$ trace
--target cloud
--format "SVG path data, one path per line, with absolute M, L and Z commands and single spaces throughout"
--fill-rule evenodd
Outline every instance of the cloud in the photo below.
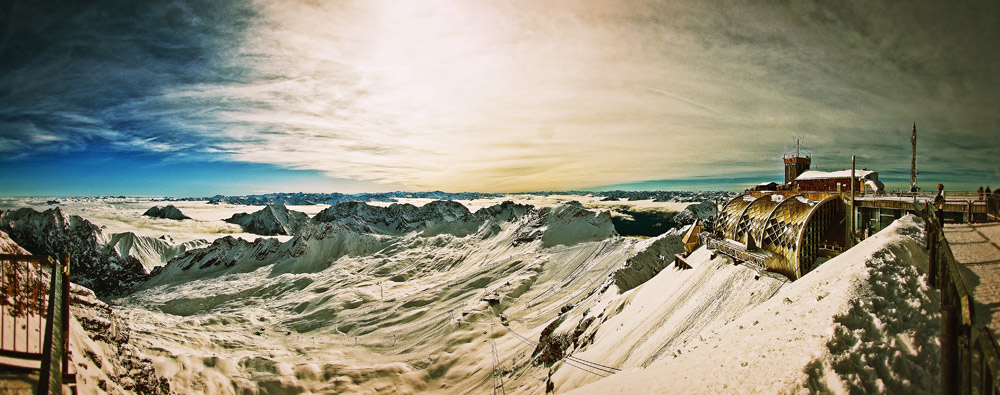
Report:
M 996 27 L 988 16 L 998 14 L 992 2 L 952 8 L 928 1 L 907 7 L 867 2 L 744 3 L 716 2 L 533 2 L 473 3 L 443 0 L 415 3 L 385 1 L 305 2 L 179 1 L 153 4 L 116 1 L 49 9 L 21 3 L 15 7 L 12 29 L 0 48 L 0 152 L 74 150 L 89 147 L 167 153 L 174 157 L 253 162 L 322 172 L 330 177 L 401 185 L 410 189 L 488 190 L 561 189 L 659 179 L 773 172 L 792 135 L 802 135 L 822 168 L 839 168 L 854 153 L 871 169 L 907 169 L 909 123 L 919 122 L 921 166 L 994 174 L 999 165 L 997 97 L 988 87 L 998 86 Z

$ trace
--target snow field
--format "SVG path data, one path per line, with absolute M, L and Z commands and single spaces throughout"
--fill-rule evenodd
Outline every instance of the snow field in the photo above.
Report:
M 927 258 L 919 239 L 921 225 L 911 216 L 904 218 L 840 256 L 830 260 L 800 279 L 781 288 L 774 296 L 731 321 L 703 329 L 696 339 L 647 367 L 622 373 L 577 389 L 574 393 L 626 394 L 639 392 L 682 393 L 732 393 L 847 392 L 939 393 L 938 348 L 937 335 L 941 329 L 937 309 L 939 294 L 925 285 L 921 265 Z

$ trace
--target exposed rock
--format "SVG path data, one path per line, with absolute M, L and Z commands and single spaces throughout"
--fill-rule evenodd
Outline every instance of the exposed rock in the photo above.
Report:
M 647 247 L 627 260 L 625 264 L 613 274 L 614 282 L 620 294 L 644 283 L 655 276 L 668 265 L 673 262 L 674 255 L 684 251 L 680 236 L 666 234 L 643 242 L 648 243 Z
M 717 214 L 718 210 L 715 202 L 710 200 L 687 206 L 684 210 L 676 215 L 673 220 L 676 224 L 680 226 L 692 224 L 699 219 L 703 221 L 711 218 Z
M 58 256 L 65 252 L 70 253 L 72 273 L 75 282 L 92 289 L 100 296 L 123 294 L 128 291 L 137 283 L 147 279 L 146 269 L 138 259 L 130 256 L 120 256 L 114 248 L 105 248 L 105 239 L 99 227 L 78 216 L 65 216 L 58 207 L 41 212 L 29 208 L 24 208 L 13 211 L 4 211 L 0 217 L 0 229 L 8 234 L 10 238 L 32 254 Z
M 517 219 L 530 209 L 530 206 L 520 205 L 509 202 L 481 209 L 473 214 L 463 204 L 453 201 L 434 201 L 420 207 L 409 204 L 393 204 L 387 207 L 373 206 L 359 202 L 351 202 L 334 205 L 318 213 L 310 221 L 314 223 L 325 223 L 338 224 L 360 233 L 372 233 L 388 235 L 401 235 L 412 232 L 419 232 L 426 237 L 441 234 L 451 234 L 459 237 L 463 237 L 477 232 L 484 223 L 489 220 L 501 222 Z
M 19 245 L 7 235 L 8 234 L 0 229 L 0 253 L 5 254 L 18 254 L 25 255 L 30 253 Z
M 142 214 L 154 218 L 160 218 L 178 220 L 190 219 L 191 218 L 183 214 L 179 209 L 172 205 L 168 205 L 163 207 L 157 206 L 152 207 Z
M 87 391 L 91 391 L 94 386 L 110 393 L 127 393 L 164 395 L 173 393 L 168 380 L 156 374 L 152 361 L 132 344 L 128 320 L 107 304 L 97 299 L 92 290 L 74 284 L 71 288 L 71 301 L 72 317 L 79 323 L 83 330 L 79 332 L 72 332 L 71 348 L 74 352 L 72 356 L 80 384 L 88 387 Z
M 242 213 L 235 214 L 224 222 L 240 225 L 244 232 L 252 233 L 262 235 L 293 235 L 305 223 L 309 220 L 308 215 L 304 213 L 287 209 L 284 205 L 267 204 L 265 207 L 258 211 L 250 214 Z

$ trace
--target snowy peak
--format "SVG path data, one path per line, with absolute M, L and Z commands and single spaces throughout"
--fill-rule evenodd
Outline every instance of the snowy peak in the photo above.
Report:
M 156 206 L 152 207 L 142 214 L 153 218 L 162 218 L 166 219 L 179 220 L 189 219 L 191 218 L 185 215 L 176 207 L 172 205 L 168 205 L 164 207 Z
M 495 230 L 497 224 L 517 220 L 533 209 L 533 206 L 507 201 L 497 205 L 483 208 L 473 213 L 460 203 L 455 201 L 434 201 L 419 207 L 409 204 L 392 204 L 386 207 L 372 206 L 362 202 L 350 202 L 334 205 L 315 215 L 310 221 L 315 224 L 323 223 L 338 224 L 359 233 L 372 233 L 386 235 L 402 235 L 412 232 L 418 232 L 423 236 L 433 236 L 441 234 L 449 234 L 459 237 L 464 237 L 476 233 L 485 225 L 490 224 L 489 228 Z
M 112 234 L 105 248 L 114 251 L 119 257 L 132 256 L 139 260 L 145 268 L 147 273 L 151 272 L 155 267 L 162 266 L 174 257 L 192 249 L 200 248 L 208 244 L 206 240 L 195 240 L 177 244 L 167 237 L 161 237 L 157 238 L 137 235 L 132 232 Z
M 530 205 L 516 203 L 512 201 L 505 201 L 500 204 L 482 208 L 476 211 L 474 215 L 479 218 L 491 218 L 498 222 L 503 222 L 512 221 L 522 217 L 527 212 L 533 209 L 534 207 Z
M 342 256 L 349 255 L 354 256 L 369 255 L 385 247 L 385 236 L 358 233 L 339 224 L 313 224 L 306 222 L 289 241 L 282 242 L 275 238 L 260 238 L 250 241 L 230 236 L 220 238 L 204 248 L 190 249 L 177 255 L 166 265 L 152 272 L 153 278 L 142 287 L 146 288 L 168 283 L 177 284 L 193 280 L 202 280 L 225 274 L 250 272 L 267 265 L 274 265 L 271 273 L 310 273 L 322 271 Z
M 66 216 L 58 207 L 40 212 L 27 208 L 23 208 L 16 211 L 7 211 L 0 215 L 0 230 L 5 232 L 17 243 L 33 254 L 58 256 L 66 251 L 70 254 L 75 281 L 82 285 L 90 288 L 100 295 L 112 295 L 126 293 L 138 282 L 145 280 L 146 270 L 142 263 L 134 257 L 120 255 L 112 248 L 106 248 L 104 236 L 98 226 L 78 216 Z
M 310 221 L 317 224 L 322 223 L 339 224 L 359 233 L 372 233 L 388 235 L 401 235 L 415 231 L 420 231 L 427 235 L 446 233 L 462 236 L 474 233 L 484 221 L 474 216 L 463 204 L 452 201 L 434 201 L 420 207 L 409 204 L 393 204 L 387 207 L 372 206 L 362 202 L 350 202 L 334 205 L 316 214 Z
M 673 220 L 678 225 L 682 226 L 692 224 L 699 219 L 704 221 L 716 215 L 718 210 L 715 202 L 709 200 L 700 203 L 689 205 L 681 212 L 676 215 Z
M 65 245 L 57 243 L 55 239 L 61 236 L 72 236 L 80 241 L 85 241 L 89 244 L 96 244 L 103 243 L 103 236 L 99 227 L 88 221 L 78 216 L 67 216 L 58 207 L 39 212 L 29 208 L 22 208 L 15 211 L 7 211 L 0 215 L 0 230 L 7 232 L 10 237 L 28 250 L 37 253 L 41 253 L 34 250 L 52 250 L 44 254 L 58 255 L 60 249 L 65 249 Z
M 304 213 L 287 209 L 284 205 L 278 204 L 268 204 L 259 211 L 250 214 L 242 213 L 235 214 L 224 222 L 240 225 L 245 232 L 268 236 L 269 235 L 294 235 L 300 227 L 308 221 L 308 216 Z
M 593 211 L 586 209 L 580 202 L 572 201 L 559 206 L 542 208 L 539 212 L 540 221 L 545 225 L 544 232 L 541 239 L 544 246 L 565 245 L 573 245 L 583 242 L 604 240 L 617 234 L 608 211 Z

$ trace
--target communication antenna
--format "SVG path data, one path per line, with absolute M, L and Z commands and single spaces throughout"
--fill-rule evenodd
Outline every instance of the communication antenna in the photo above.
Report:
M 804 138 L 803 134 L 793 136 L 794 144 L 794 155 L 791 147 L 785 153 L 785 157 L 802 157 L 802 150 L 801 143 Z M 811 152 L 805 149 L 805 155 L 811 157 Z
M 915 192 L 917 191 L 917 187 L 916 152 L 916 143 L 917 139 L 916 134 L 916 127 L 914 122 L 912 127 L 911 142 L 911 158 L 910 191 Z

